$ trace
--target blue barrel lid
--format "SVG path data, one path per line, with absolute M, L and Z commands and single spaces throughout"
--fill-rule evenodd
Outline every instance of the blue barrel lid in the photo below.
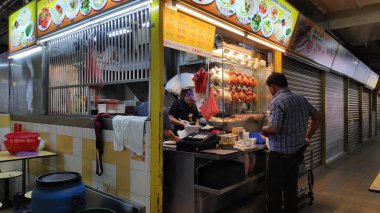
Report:
M 51 173 L 39 176 L 36 181 L 36 185 L 39 187 L 57 187 L 79 183 L 81 182 L 82 178 L 80 174 L 76 172 L 58 172 L 54 173 Z

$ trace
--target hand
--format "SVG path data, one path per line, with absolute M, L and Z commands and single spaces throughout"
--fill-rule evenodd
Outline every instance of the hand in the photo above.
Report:
M 184 120 L 180 119 L 181 123 L 182 121 L 182 126 L 184 127 L 188 125 L 190 125 L 189 121 Z
M 308 146 L 312 145 L 311 144 L 311 142 L 309 138 L 305 138 L 306 144 Z
M 270 136 L 267 134 L 268 126 L 263 126 L 262 129 L 262 135 L 266 137 Z

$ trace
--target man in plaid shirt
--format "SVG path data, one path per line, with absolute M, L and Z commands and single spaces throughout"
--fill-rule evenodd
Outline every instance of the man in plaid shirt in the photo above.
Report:
M 269 137 L 269 157 L 268 161 L 266 182 L 267 186 L 267 213 L 273 213 L 282 212 L 282 197 L 285 202 L 284 211 L 288 213 L 297 213 L 297 194 L 298 172 L 298 166 L 303 160 L 303 154 L 312 136 L 318 128 L 322 118 L 321 114 L 303 97 L 292 93 L 288 88 L 287 78 L 283 74 L 277 73 L 273 73 L 267 78 L 266 83 L 272 95 L 272 99 L 270 107 L 270 117 L 269 126 L 262 127 L 262 135 Z M 311 116 L 311 123 L 308 127 L 308 120 Z

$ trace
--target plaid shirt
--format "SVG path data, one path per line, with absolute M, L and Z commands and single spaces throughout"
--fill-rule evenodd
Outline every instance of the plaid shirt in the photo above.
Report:
M 303 97 L 295 94 L 291 92 L 288 88 L 284 88 L 279 91 L 273 96 L 270 107 L 270 126 L 279 126 L 281 129 L 279 134 L 269 137 L 269 150 L 285 154 L 293 154 L 306 144 L 305 136 L 308 126 L 308 121 L 309 117 L 314 116 L 318 111 Z

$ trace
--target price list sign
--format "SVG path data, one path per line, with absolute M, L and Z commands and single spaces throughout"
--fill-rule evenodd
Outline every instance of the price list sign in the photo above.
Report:
M 209 24 L 187 15 L 164 7 L 164 46 L 199 55 L 206 57 L 211 57 L 213 48 L 215 32 L 215 26 Z

